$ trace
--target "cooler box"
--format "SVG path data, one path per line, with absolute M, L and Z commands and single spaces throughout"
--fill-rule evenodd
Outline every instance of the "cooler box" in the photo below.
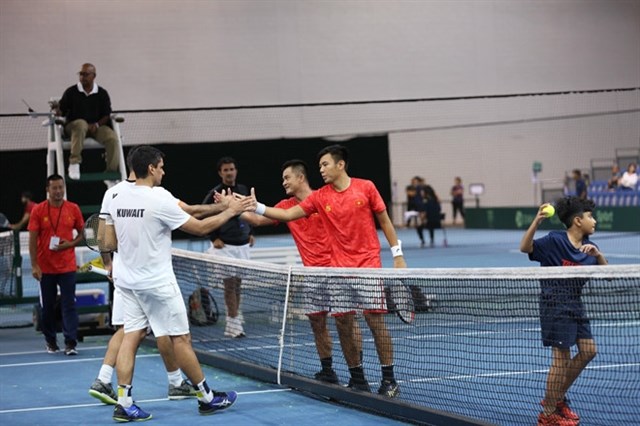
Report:
M 83 289 L 81 290 L 76 290 L 76 307 L 91 307 L 96 306 L 105 305 L 105 295 L 103 290 L 99 289 Z
M 99 289 L 83 289 L 81 290 L 76 290 L 76 308 L 92 307 L 105 306 L 105 295 L 103 290 Z M 79 313 L 79 326 L 82 327 L 84 325 L 92 323 L 96 323 L 98 327 L 104 327 L 106 323 L 106 313 Z

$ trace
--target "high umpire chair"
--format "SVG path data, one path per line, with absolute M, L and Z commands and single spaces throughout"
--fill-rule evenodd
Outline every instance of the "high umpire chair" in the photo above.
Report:
M 54 115 L 53 110 L 48 116 L 43 125 L 48 127 L 47 160 L 47 176 L 56 173 L 68 178 L 64 164 L 64 150 L 69 150 L 71 143 L 69 138 L 65 137 L 64 132 L 65 119 Z M 103 181 L 116 181 L 125 180 L 127 176 L 125 161 L 123 150 L 122 135 L 119 124 L 124 122 L 124 118 L 115 114 L 111 114 L 111 125 L 117 137 L 117 143 L 116 150 L 119 156 L 119 166 L 117 172 L 88 173 L 83 173 L 79 180 L 80 182 Z M 84 143 L 83 150 L 90 149 L 104 149 L 104 146 L 99 143 L 93 138 L 87 137 Z M 53 98 L 49 103 L 52 107 L 58 102 Z
M 29 115 L 34 118 L 41 116 L 47 117 L 41 125 L 48 128 L 47 143 L 47 177 L 55 173 L 65 177 L 68 182 L 68 177 L 64 163 L 64 150 L 69 150 L 71 144 L 69 138 L 65 137 L 64 132 L 65 119 L 54 114 L 57 101 L 54 97 L 48 102 L 52 110 L 48 113 L 38 113 L 29 108 Z M 124 122 L 124 118 L 112 113 L 111 118 L 111 125 L 117 137 L 116 151 L 119 156 L 119 162 L 118 171 L 114 172 L 88 173 L 82 173 L 80 179 L 73 182 L 82 183 L 97 182 L 104 181 L 108 186 L 118 181 L 125 180 L 127 177 L 120 124 Z M 78 332 L 78 340 L 82 341 L 85 336 L 90 335 L 113 334 L 113 329 L 104 323 L 104 317 L 100 314 L 107 314 L 111 317 L 111 304 L 113 300 L 113 285 L 109 281 L 109 304 L 83 307 L 78 307 L 79 314 L 98 314 L 98 320 L 90 319 L 86 322 L 80 321 Z M 92 272 L 77 272 L 76 279 L 77 284 L 85 284 L 97 282 L 104 282 L 105 278 Z M 83 215 L 99 212 L 103 193 L 101 191 L 96 199 L 97 205 L 80 205 Z M 93 138 L 87 137 L 84 142 L 83 149 L 105 149 L 102 145 Z M 67 196 L 67 191 L 65 191 L 65 199 Z

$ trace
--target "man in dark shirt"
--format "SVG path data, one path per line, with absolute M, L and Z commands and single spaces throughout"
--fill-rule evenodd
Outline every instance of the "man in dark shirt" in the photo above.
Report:
M 575 168 L 573 171 L 573 176 L 575 183 L 575 194 L 578 198 L 583 199 L 587 199 L 587 185 L 585 180 L 580 170 Z
M 106 147 L 106 171 L 117 171 L 119 163 L 117 144 L 117 136 L 111 127 L 111 104 L 109 95 L 106 90 L 95 83 L 96 70 L 93 64 L 84 63 L 79 74 L 79 83 L 68 88 L 64 93 L 57 106 L 57 114 L 66 117 L 65 133 L 71 137 L 71 148 L 68 175 L 70 179 L 79 179 L 83 145 L 86 137 L 91 137 Z
M 209 235 L 211 242 L 211 246 L 208 253 L 240 259 L 250 259 L 250 248 L 254 242 L 251 226 L 236 216 Z M 236 276 L 223 278 L 225 303 L 227 315 L 224 335 L 233 338 L 246 336 L 242 325 L 243 319 L 240 312 L 241 278 Z M 243 195 L 249 195 L 249 189 L 244 185 L 236 183 L 237 173 L 236 161 L 230 157 L 222 157 L 217 164 L 217 169 L 222 182 L 212 189 L 205 197 L 203 204 L 209 204 L 215 202 L 215 194 L 229 191 Z

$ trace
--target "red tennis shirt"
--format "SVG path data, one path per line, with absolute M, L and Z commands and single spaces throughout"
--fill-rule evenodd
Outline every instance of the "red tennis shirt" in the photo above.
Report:
M 341 192 L 336 191 L 331 185 L 326 185 L 313 193 L 299 204 L 307 216 L 317 213 L 321 218 L 328 236 L 327 240 L 331 247 L 331 266 L 338 267 L 369 267 L 378 268 L 382 266 L 380 255 L 380 244 L 375 224 L 374 213 L 379 213 L 387 209 L 384 202 L 373 182 L 364 179 L 352 178 L 349 187 Z

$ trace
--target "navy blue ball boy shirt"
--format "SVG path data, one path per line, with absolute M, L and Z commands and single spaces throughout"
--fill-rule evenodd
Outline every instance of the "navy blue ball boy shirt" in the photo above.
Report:
M 575 248 L 564 231 L 552 231 L 547 235 L 533 241 L 533 250 L 529 255 L 529 260 L 540 262 L 541 266 L 572 266 L 597 265 L 596 257 L 586 254 Z M 540 281 L 541 287 L 541 303 L 551 302 L 581 317 L 584 313 L 580 298 L 583 286 L 588 281 L 584 279 L 573 279 L 553 280 L 547 279 Z M 597 246 L 586 237 L 582 243 Z
M 541 266 L 574 266 L 597 265 L 597 258 L 587 254 L 574 247 L 572 243 L 570 242 L 566 232 L 562 231 L 552 231 L 547 235 L 533 241 L 533 250 L 529 255 L 530 260 L 540 262 Z M 598 246 L 585 237 L 582 242 L 583 245 L 588 244 Z

